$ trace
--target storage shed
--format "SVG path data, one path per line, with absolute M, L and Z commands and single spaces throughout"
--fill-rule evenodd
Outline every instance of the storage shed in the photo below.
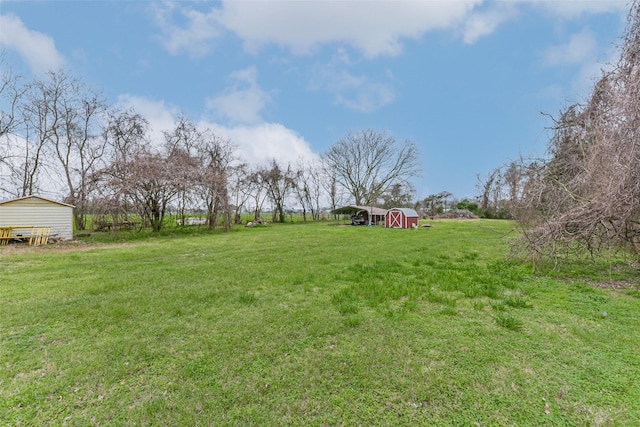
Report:
M 74 206 L 52 200 L 36 195 L 32 195 L 24 197 L 4 201 L 0 201 L 0 227 L 21 226 L 50 227 L 50 236 L 65 240 L 73 239 L 73 212 Z
M 388 228 L 413 228 L 418 227 L 418 220 L 419 216 L 415 210 L 410 208 L 391 208 L 387 213 L 385 219 L 385 226 Z

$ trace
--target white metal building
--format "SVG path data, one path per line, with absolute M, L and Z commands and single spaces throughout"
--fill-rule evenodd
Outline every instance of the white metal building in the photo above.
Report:
M 60 202 L 55 201 L 36 195 L 23 197 L 4 201 L 0 201 L 0 226 L 22 226 L 51 227 L 50 236 L 66 240 L 73 238 L 73 210 L 74 206 Z

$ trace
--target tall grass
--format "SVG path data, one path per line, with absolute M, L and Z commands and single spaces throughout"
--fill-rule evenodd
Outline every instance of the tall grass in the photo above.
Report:
M 138 237 L 43 248 L 0 248 L 0 419 L 4 425 L 564 425 L 636 425 L 640 424 L 640 363 L 637 351 L 640 326 L 637 270 L 617 266 L 615 279 L 630 284 L 631 290 L 600 289 L 591 284 L 612 278 L 605 268 L 572 266 L 533 274 L 530 265 L 504 259 L 512 225 L 506 221 L 436 221 L 430 229 L 407 230 L 315 224 L 290 224 L 256 228 L 239 228 L 230 233 L 166 233 L 142 240 Z

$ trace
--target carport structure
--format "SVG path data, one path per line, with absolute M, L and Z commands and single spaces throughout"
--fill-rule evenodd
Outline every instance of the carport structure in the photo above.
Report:
M 337 215 L 362 215 L 366 225 L 383 225 L 385 222 L 385 218 L 388 210 L 372 206 L 367 206 L 349 205 L 331 211 L 332 214 Z

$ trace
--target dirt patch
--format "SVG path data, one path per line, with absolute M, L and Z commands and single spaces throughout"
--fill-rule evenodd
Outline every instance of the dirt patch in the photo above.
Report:
M 131 246 L 129 243 L 115 244 L 99 244 L 93 243 L 89 244 L 82 241 L 64 241 L 66 242 L 51 243 L 44 246 L 31 246 L 25 243 L 14 243 L 7 245 L 0 246 L 0 258 L 7 256 L 36 253 L 62 252 L 77 251 L 85 251 L 89 250 Z
M 640 290 L 640 282 L 635 281 L 623 280 L 612 280 L 605 282 L 587 282 L 589 285 L 604 289 L 619 290 L 625 290 L 629 289 Z

